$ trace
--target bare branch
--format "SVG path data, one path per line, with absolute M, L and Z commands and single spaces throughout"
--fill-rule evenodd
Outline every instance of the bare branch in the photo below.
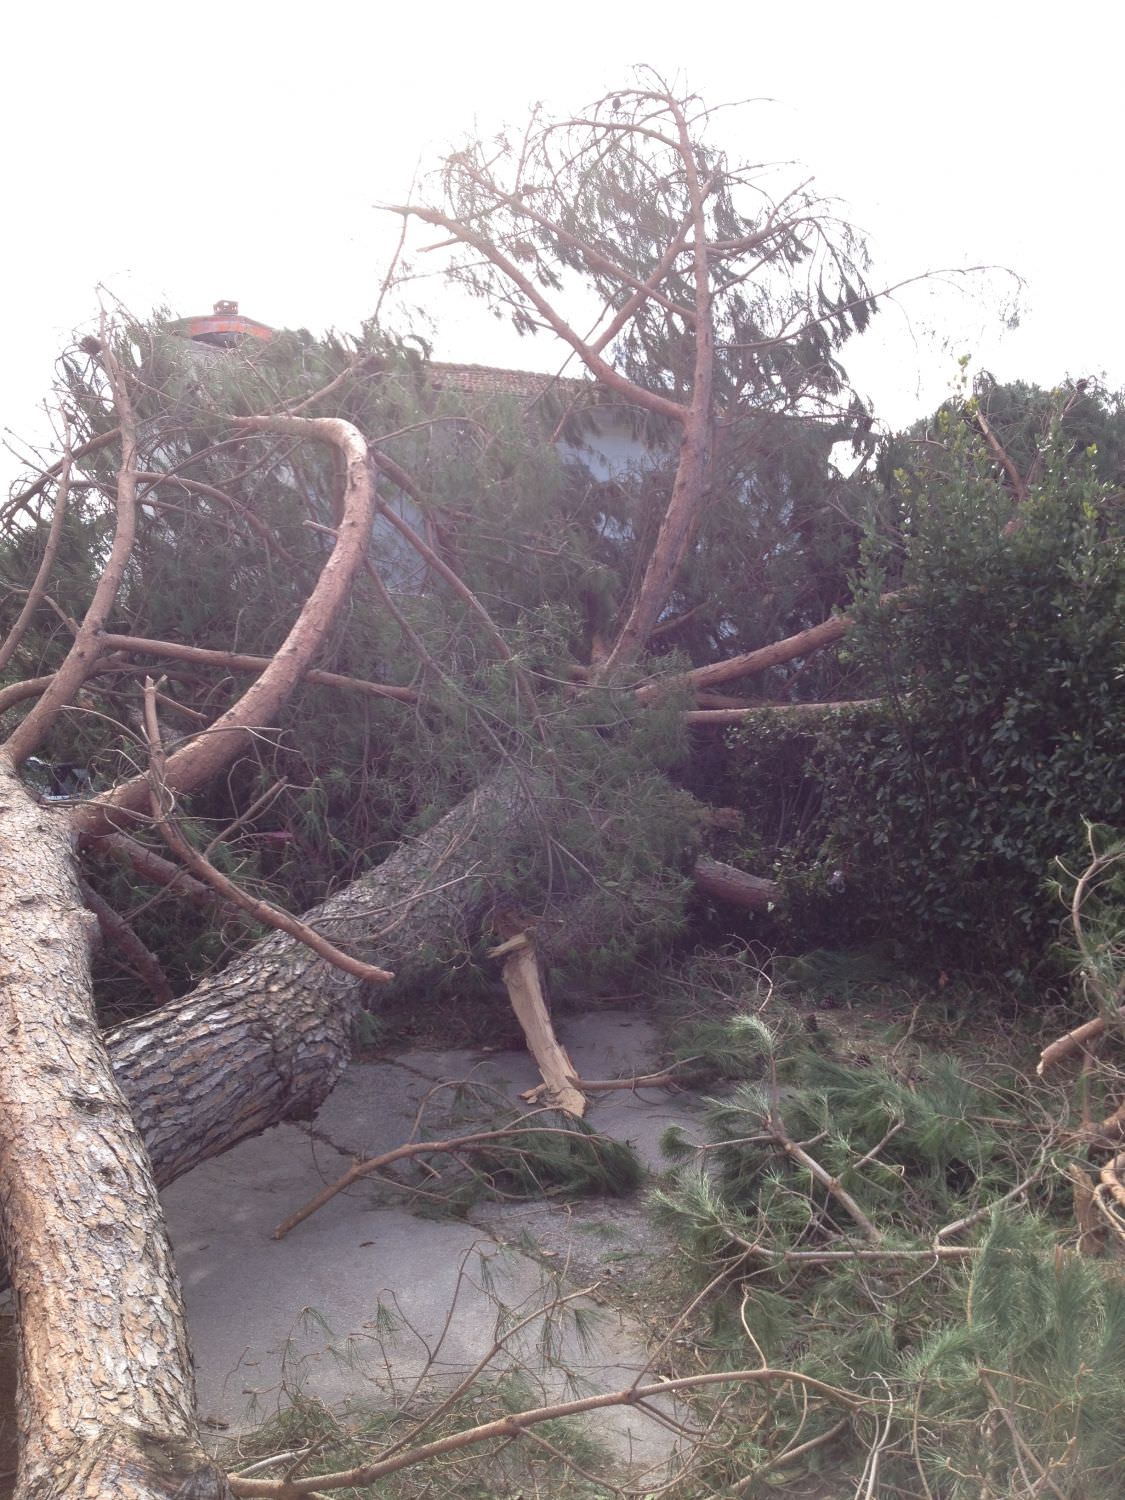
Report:
M 651 1398 L 723 1384 L 797 1384 L 851 1410 L 884 1407 L 879 1398 L 866 1398 L 793 1370 L 760 1367 L 755 1369 L 712 1372 L 693 1376 L 673 1378 L 519 1412 L 431 1442 L 386 1459 L 344 1471 L 287 1482 L 254 1480 L 230 1476 L 232 1494 L 238 1497 L 275 1497 L 279 1500 L 295 1500 L 320 1490 L 371 1485 L 386 1475 L 442 1455 L 497 1438 L 517 1438 L 526 1428 L 607 1407 L 638 1405 Z
M 308 671 L 313 658 L 349 598 L 351 586 L 366 557 L 375 504 L 366 444 L 356 428 L 342 419 L 260 416 L 237 420 L 243 431 L 260 431 L 320 441 L 336 447 L 344 456 L 347 471 L 344 510 L 335 546 L 288 635 L 256 682 L 217 720 L 206 735 L 198 737 L 168 758 L 166 769 L 167 785 L 179 795 L 208 781 L 234 759 L 258 731 L 268 726 Z M 122 814 L 136 814 L 147 806 L 149 789 L 147 779 L 141 775 L 71 813 L 79 832 L 86 835 L 108 831 Z
M 165 773 L 166 764 L 156 711 L 155 685 L 150 677 L 145 684 L 145 723 L 150 759 L 150 789 L 154 822 L 169 846 L 198 879 L 210 885 L 229 902 L 263 923 L 294 937 L 332 965 L 366 982 L 387 983 L 395 977 L 390 971 L 369 964 L 346 953 L 301 920 L 263 900 L 251 896 L 216 868 L 188 842 L 172 812 L 173 800 L 169 793 Z
M 495 266 L 524 294 L 556 334 L 569 345 L 600 383 L 627 397 L 637 405 L 680 422 L 685 421 L 685 409 L 678 403 L 635 384 L 617 371 L 596 353 L 593 346 L 586 343 L 541 294 L 532 281 L 496 245 L 464 224 L 436 210 L 414 205 L 387 205 L 390 212 L 416 217 L 422 221 L 447 230 L 461 243 L 470 245 Z
M 215 650 L 174 642 L 106 632 L 101 638 L 106 646 L 122 652 L 213 666 L 241 674 L 261 672 L 270 665 L 271 658 L 249 654 Z M 418 701 L 418 693 L 409 687 L 378 683 L 311 667 L 304 675 L 304 681 L 341 690 L 413 704 Z M 334 530 L 324 528 L 331 536 L 336 534 Z
M 20 613 L 0 648 L 0 671 L 6 666 L 23 638 L 29 624 L 44 596 L 60 543 L 69 493 L 72 461 L 67 434 L 67 449 L 59 479 L 59 485 L 45 547 L 36 575 Z
M 126 919 L 84 881 L 80 879 L 79 885 L 85 905 L 97 918 L 103 939 L 109 945 L 116 949 L 123 962 L 147 984 L 155 1001 L 160 1005 L 171 1003 L 174 997 L 166 976 L 157 958 L 144 944 Z
M 124 373 L 104 337 L 101 342 L 102 359 L 112 386 L 119 422 L 122 456 L 117 478 L 116 527 L 110 553 L 72 647 L 38 701 L 3 743 L 2 750 L 13 765 L 19 767 L 43 740 L 63 707 L 72 702 L 105 648 L 100 638 L 122 583 L 133 546 L 136 524 L 136 478 L 137 456 L 135 420 Z

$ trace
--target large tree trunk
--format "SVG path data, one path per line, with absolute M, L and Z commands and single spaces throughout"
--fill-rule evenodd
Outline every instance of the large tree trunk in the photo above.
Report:
M 111 1031 L 106 1038 L 115 1073 L 146 1142 L 157 1182 L 163 1186 L 194 1166 L 280 1120 L 311 1117 L 347 1064 L 354 1015 L 368 1003 L 369 986 L 329 964 L 291 937 L 276 932 L 179 1001 Z M 351 951 L 393 970 L 401 985 L 466 952 L 492 902 L 493 877 L 507 865 L 515 839 L 524 833 L 537 788 L 516 770 L 500 772 L 420 838 L 401 847 L 381 865 L 305 915 L 305 920 Z
M 276 932 L 180 1000 L 109 1032 L 106 1040 L 114 1070 L 147 1146 L 157 1184 L 164 1186 L 193 1167 L 282 1120 L 312 1117 L 347 1065 L 355 1014 L 387 993 L 327 964 L 295 939 Z M 417 840 L 404 844 L 385 862 L 305 915 L 304 920 L 356 955 L 393 970 L 399 985 L 413 984 L 464 956 L 492 907 L 496 877 L 508 870 L 515 842 L 522 838 L 546 787 L 533 774 L 513 768 L 497 774 Z M 780 897 L 778 887 L 701 856 L 692 871 L 699 888 L 720 899 L 761 910 Z
M 224 1477 L 205 1456 L 196 1430 L 191 1363 L 180 1296 L 158 1199 L 140 1137 L 116 1082 L 97 1027 L 90 984 L 89 949 L 94 919 L 82 908 L 65 821 L 32 801 L 6 758 L 0 758 L 0 975 L 4 1036 L 0 1054 L 0 1216 L 19 1325 L 18 1411 L 20 1455 L 17 1495 L 23 1500 L 69 1497 L 128 1500 L 221 1500 L 230 1493 Z

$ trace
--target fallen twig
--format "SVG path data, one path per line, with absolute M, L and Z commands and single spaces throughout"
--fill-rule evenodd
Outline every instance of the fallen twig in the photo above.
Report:
M 723 1383 L 738 1384 L 796 1383 L 850 1410 L 887 1406 L 881 1398 L 863 1397 L 794 1370 L 765 1367 L 749 1370 L 723 1371 L 670 1379 L 513 1413 L 387 1458 L 336 1473 L 286 1481 L 259 1480 L 228 1476 L 233 1496 L 240 1497 L 268 1496 L 280 1500 L 298 1500 L 318 1490 L 371 1485 L 386 1475 L 451 1452 L 494 1439 L 518 1438 L 525 1429 L 547 1422 L 614 1406 L 637 1406 L 649 1399 Z
M 340 1192 L 361 1179 L 399 1161 L 430 1154 L 452 1154 L 484 1147 L 505 1149 L 503 1144 L 515 1137 L 526 1139 L 529 1134 L 561 1135 L 578 1138 L 589 1143 L 590 1136 L 556 1126 L 528 1126 L 522 1122 L 499 1130 L 483 1131 L 438 1140 L 409 1142 L 356 1164 L 275 1228 L 272 1238 L 280 1239 L 322 1207 Z

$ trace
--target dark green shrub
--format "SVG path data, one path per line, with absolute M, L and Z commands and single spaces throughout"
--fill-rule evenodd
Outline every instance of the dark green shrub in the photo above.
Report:
M 1049 450 L 1014 526 L 1011 495 L 999 482 L 991 455 L 959 428 L 950 432 L 941 474 L 897 471 L 899 526 L 893 541 L 867 544 L 868 569 L 845 648 L 880 705 L 826 721 L 814 736 L 754 727 L 732 737 L 739 781 L 746 786 L 753 820 L 768 839 L 778 809 L 764 793 L 763 768 L 786 764 L 775 857 L 807 872 L 795 883 L 798 909 L 839 940 L 842 928 L 855 938 L 890 932 L 949 961 L 989 962 L 1020 973 L 1040 962 L 1053 939 L 1059 911 L 1045 885 L 1055 857 L 1076 857 L 1083 844 L 1083 819 L 1125 825 L 1125 707 L 1122 617 L 1125 574 L 1118 496 L 1094 477 L 1092 455 L 1075 455 L 1061 443 Z

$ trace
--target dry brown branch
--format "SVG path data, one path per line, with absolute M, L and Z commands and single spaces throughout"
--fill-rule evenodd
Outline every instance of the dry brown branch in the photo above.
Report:
M 678 1060 L 661 1072 L 616 1079 L 600 1080 L 589 1080 L 575 1075 L 570 1081 L 584 1092 L 592 1093 L 625 1090 L 633 1092 L 646 1088 L 664 1088 L 676 1090 L 682 1087 L 675 1070 L 684 1068 L 700 1059 L 694 1057 Z
M 542 1304 L 512 1323 L 508 1323 L 487 1350 L 435 1407 L 429 1409 L 413 1429 L 397 1442 L 393 1443 L 382 1455 L 384 1459 L 417 1443 L 422 1433 L 438 1421 L 464 1397 L 506 1346 L 524 1330 L 540 1319 L 546 1319 L 569 1303 L 580 1300 L 596 1292 L 599 1282 L 563 1294 L 557 1290 L 549 1301 Z M 437 1357 L 441 1340 L 433 1349 L 425 1370 L 420 1373 L 408 1398 L 408 1403 L 422 1387 L 425 1375 Z M 459 1290 L 467 1252 L 456 1280 Z M 453 1309 L 451 1304 L 446 1324 L 448 1330 Z
M 115 949 L 124 964 L 146 983 L 155 1001 L 160 1005 L 172 1003 L 174 997 L 166 976 L 157 958 L 142 941 L 127 921 L 84 881 L 80 880 L 79 885 L 84 903 L 97 919 L 104 941 Z
M 40 696 L 53 680 L 53 673 L 19 680 L 0 690 L 0 716 L 11 708 L 28 699 Z M 123 657 L 120 652 L 112 652 L 98 660 L 91 666 L 89 677 L 102 676 L 109 674 L 134 674 L 141 669 Z M 68 628 L 79 629 L 74 622 L 67 621 Z M 51 603 L 50 596 L 46 596 L 46 603 Z
M 638 1406 L 651 1399 L 722 1384 L 796 1384 L 850 1410 L 881 1409 L 886 1404 L 879 1398 L 866 1398 L 793 1370 L 762 1367 L 756 1369 L 715 1372 L 669 1379 L 517 1412 L 366 1465 L 330 1474 L 290 1481 L 287 1489 L 281 1481 L 265 1481 L 229 1476 L 232 1493 L 238 1497 L 273 1497 L 277 1500 L 297 1500 L 317 1490 L 371 1485 L 388 1474 L 496 1438 L 518 1438 L 525 1429 L 544 1423 L 614 1406 Z
M 105 855 L 127 865 L 143 879 L 162 887 L 175 889 L 176 894 L 201 909 L 211 910 L 220 898 L 214 889 L 195 879 L 182 868 L 126 834 L 116 833 L 89 840 L 84 847 L 96 856 Z
M 812 1140 L 801 1143 L 795 1142 L 785 1128 L 781 1115 L 777 1078 L 774 1070 L 771 1085 L 771 1100 L 768 1112 L 760 1117 L 768 1139 L 782 1148 L 783 1152 L 800 1165 L 836 1199 L 855 1222 L 869 1241 L 876 1245 L 881 1245 L 883 1237 L 855 1200 L 829 1172 L 809 1154 L 807 1147 L 823 1137 L 819 1135 Z M 747 1250 L 757 1250 L 757 1246 L 732 1233 L 732 1239 Z
M 1125 1168 L 1125 1153 L 1119 1153 L 1102 1167 L 1099 1175 L 1101 1183 L 1108 1193 L 1121 1208 L 1125 1209 L 1125 1185 L 1122 1181 L 1121 1173 Z
M 979 1247 L 935 1246 L 923 1249 L 896 1248 L 876 1249 L 852 1248 L 840 1250 L 810 1250 L 774 1249 L 751 1242 L 733 1232 L 728 1227 L 727 1232 L 731 1239 L 746 1255 L 778 1264 L 789 1263 L 808 1266 L 833 1265 L 853 1261 L 932 1261 L 969 1259 L 979 1254 Z
M 699 526 L 711 478 L 714 436 L 713 394 L 715 369 L 715 337 L 712 276 L 705 204 L 714 180 L 701 178 L 699 162 L 684 109 L 669 93 L 660 101 L 673 118 L 676 130 L 677 168 L 683 171 L 692 221 L 690 236 L 694 301 L 690 321 L 694 331 L 690 400 L 679 415 L 682 431 L 673 487 L 633 602 L 599 671 L 606 673 L 631 665 L 640 656 L 662 615 Z
M 106 632 L 102 637 L 103 644 L 120 652 L 214 666 L 240 674 L 261 672 L 271 663 L 269 657 L 204 648 L 180 643 Z M 407 687 L 373 682 L 311 667 L 304 675 L 304 681 L 342 690 L 414 704 L 418 701 L 417 691 Z
M 1050 1477 L 1049 1471 L 1044 1467 L 1020 1432 L 1009 1406 L 1001 1400 L 993 1384 L 984 1372 L 980 1370 L 979 1378 L 1009 1432 L 1018 1455 L 1029 1463 L 1036 1470 L 1039 1483 L 1034 1485 L 1027 1479 L 1028 1494 L 1032 1494 L 1043 1485 L 1059 1500 L 1069 1500 Z
M 586 1100 L 574 1081 L 575 1066 L 558 1040 L 552 1024 L 544 992 L 542 970 L 533 935 L 518 919 L 503 915 L 493 919 L 503 942 L 487 952 L 489 957 L 503 959 L 501 976 L 514 1012 L 543 1079 L 543 1085 L 527 1091 L 521 1096 L 526 1102 L 547 1103 L 578 1117 L 585 1116 Z
M 1036 1070 L 1037 1075 L 1042 1077 L 1048 1068 L 1082 1048 L 1089 1042 L 1104 1034 L 1108 1023 L 1104 1016 L 1097 1016 L 1048 1045 L 1041 1053 Z M 1125 1006 L 1118 1013 L 1118 1018 L 1125 1019 Z
M 770 1132 L 786 1154 L 800 1165 L 836 1199 L 857 1224 L 867 1239 L 876 1245 L 881 1243 L 883 1236 L 860 1207 L 856 1201 L 826 1169 L 822 1166 L 800 1145 L 792 1140 L 780 1122 L 780 1118 L 775 1111 L 769 1125 Z
M 216 868 L 188 842 L 173 814 L 174 803 L 165 780 L 166 759 L 163 750 L 155 702 L 155 685 L 150 677 L 145 684 L 145 724 L 149 750 L 152 813 L 155 825 L 170 847 L 196 878 L 210 885 L 228 901 L 264 924 L 288 934 L 304 944 L 327 962 L 366 982 L 387 983 L 395 977 L 390 971 L 367 963 L 346 953 L 301 920 L 263 900 L 250 895 Z
M 0 522 L 5 524 L 15 512 L 24 507 L 53 480 L 60 477 L 67 462 L 67 456 L 43 470 L 31 484 L 11 498 L 0 514 Z M 118 440 L 121 435 L 119 427 L 115 427 L 72 450 L 69 455 L 71 465 Z
M 1067 1175 L 1072 1185 L 1075 1222 L 1079 1231 L 1077 1249 L 1080 1254 L 1095 1253 L 1104 1239 L 1104 1227 L 1095 1202 L 1096 1185 L 1078 1163 L 1072 1161 L 1067 1164 Z
M 164 774 L 169 791 L 179 795 L 211 780 L 252 741 L 254 734 L 269 726 L 309 669 L 314 656 L 349 599 L 351 587 L 366 558 L 374 513 L 375 498 L 365 443 L 357 428 L 342 419 L 259 416 L 237 419 L 236 425 L 244 432 L 266 432 L 325 443 L 342 453 L 346 469 L 343 515 L 334 546 L 288 634 L 257 680 L 216 720 L 207 734 L 195 738 L 167 759 Z M 114 829 L 121 816 L 139 813 L 149 805 L 149 779 L 142 774 L 72 811 L 76 831 L 83 835 L 98 834 Z
M 72 702 L 105 647 L 100 638 L 123 581 L 134 542 L 136 523 L 136 431 L 131 400 L 123 371 L 103 337 L 101 356 L 112 387 L 121 437 L 122 455 L 117 477 L 116 524 L 110 552 L 72 647 L 37 701 L 4 742 L 4 751 L 13 766 L 19 767 L 40 744 L 64 706 Z
M 938 1230 L 934 1237 L 934 1247 L 939 1246 L 941 1241 L 968 1228 L 972 1227 L 990 1217 L 994 1210 L 1021 1196 L 1041 1178 L 1043 1169 L 1041 1165 L 1011 1190 L 998 1199 L 992 1200 L 974 1212 L 944 1226 Z
M 706 856 L 698 856 L 692 868 L 692 878 L 697 888 L 713 898 L 727 902 L 749 910 L 767 911 L 782 901 L 782 890 L 777 882 L 749 874 L 737 868 Z
M 1125 1213 L 1111 1201 L 1114 1195 L 1106 1183 L 1100 1182 L 1094 1190 L 1092 1202 L 1102 1217 L 1108 1230 L 1115 1237 L 1117 1257 L 1125 1257 Z
M 1018 468 L 1000 442 L 983 411 L 978 408 L 975 412 L 975 420 L 988 445 L 1009 479 L 1012 489 L 1014 502 L 1019 506 L 1027 499 L 1027 486 Z
M 643 408 L 681 423 L 684 419 L 686 409 L 678 403 L 635 384 L 595 353 L 593 345 L 588 345 L 549 303 L 535 283 L 493 243 L 470 227 L 436 210 L 416 205 L 387 205 L 389 212 L 417 218 L 421 221 L 447 230 L 457 243 L 471 246 L 500 270 L 523 294 L 562 341 L 569 345 L 599 382 Z
M 724 683 L 760 673 L 771 667 L 808 655 L 838 641 L 843 637 L 851 623 L 850 616 L 834 616 L 818 625 L 756 650 L 719 662 L 693 669 L 681 675 L 643 684 L 637 690 L 637 697 L 642 701 L 650 701 L 673 689 L 685 687 L 695 690 L 712 688 Z
M 527 1136 L 538 1134 L 577 1137 L 577 1133 L 561 1127 L 536 1126 L 521 1123 L 496 1130 L 474 1132 L 462 1136 L 428 1141 L 412 1141 L 356 1164 L 302 1207 L 279 1224 L 273 1233 L 273 1239 L 280 1239 L 352 1184 L 397 1162 L 421 1156 L 470 1152 L 479 1148 L 502 1149 L 505 1142 L 515 1139 L 525 1144 L 512 1149 L 524 1150 Z M 532 1112 L 527 1118 L 532 1119 L 536 1113 L 546 1112 L 541 1110 Z M 580 1138 L 585 1142 L 590 1138 L 584 1135 Z
M 1099 1132 L 1105 1139 L 1112 1140 L 1125 1133 L 1125 1101 L 1100 1123 Z

